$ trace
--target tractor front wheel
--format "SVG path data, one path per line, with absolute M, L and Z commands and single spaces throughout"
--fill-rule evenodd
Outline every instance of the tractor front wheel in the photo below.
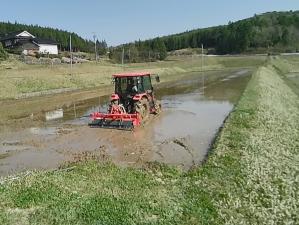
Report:
M 136 111 L 140 114 L 142 123 L 143 123 L 148 119 L 150 112 L 150 108 L 148 100 L 145 98 L 141 99 L 136 105 Z
M 157 100 L 156 100 L 154 105 L 155 109 L 155 114 L 159 114 L 161 111 L 161 107 L 162 109 L 161 105 L 161 101 Z

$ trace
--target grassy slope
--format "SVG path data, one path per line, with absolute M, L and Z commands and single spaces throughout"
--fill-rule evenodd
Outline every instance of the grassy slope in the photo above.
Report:
M 299 191 L 298 174 L 299 157 L 298 159 L 299 139 L 298 131 L 299 127 L 298 97 L 283 81 L 276 73 L 275 69 L 269 66 L 260 68 L 253 77 L 238 105 L 226 123 L 223 131 L 217 141 L 212 155 L 205 166 L 194 173 L 193 179 L 197 178 L 201 185 L 208 189 L 214 205 L 217 209 L 220 220 L 228 224 L 294 224 L 299 218 L 297 213 L 298 207 L 298 197 Z
M 119 224 L 273 224 L 294 224 L 299 221 L 298 212 L 298 166 L 299 162 L 298 155 L 299 143 L 298 130 L 299 112 L 298 97 L 284 82 L 271 65 L 259 69 L 253 76 L 246 90 L 239 103 L 228 119 L 205 165 L 185 173 L 178 169 L 159 165 L 152 165 L 142 170 L 119 168 L 109 164 L 103 165 L 93 161 L 79 164 L 69 170 L 31 173 L 25 177 L 21 174 L 18 179 L 6 178 L 0 186 L 0 224 Z
M 160 75 L 162 82 L 176 79 L 184 73 L 201 70 L 201 58 L 197 56 L 192 57 L 170 57 L 168 61 L 164 61 L 151 63 L 142 63 L 125 65 L 124 69 L 121 65 L 102 62 L 97 64 L 93 63 L 78 64 L 73 66 L 73 76 L 70 75 L 70 65 L 54 65 L 53 67 L 45 65 L 25 65 L 16 60 L 11 57 L 10 61 L 0 63 L 0 99 L 15 98 L 25 93 L 32 92 L 38 92 L 56 89 L 65 88 L 80 89 L 85 88 L 98 87 L 111 84 L 111 74 L 124 71 L 149 71 Z M 264 61 L 266 57 L 251 57 L 205 57 L 204 70 L 222 69 L 234 67 L 255 67 Z

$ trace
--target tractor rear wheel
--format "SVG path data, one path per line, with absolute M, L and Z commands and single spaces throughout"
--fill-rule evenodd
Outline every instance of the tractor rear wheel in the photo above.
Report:
M 141 118 L 141 122 L 143 123 L 148 119 L 150 112 L 150 108 L 148 100 L 145 98 L 141 99 L 136 105 L 136 111 L 140 114 Z

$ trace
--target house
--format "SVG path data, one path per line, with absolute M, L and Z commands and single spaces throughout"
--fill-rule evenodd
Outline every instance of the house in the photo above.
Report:
M 44 54 L 50 54 L 57 55 L 58 53 L 58 45 L 55 41 L 47 39 L 44 39 L 38 38 L 26 31 L 18 31 L 20 32 L 15 32 L 7 34 L 1 37 L 0 40 L 4 48 L 10 49 L 19 52 L 21 52 L 26 55 L 31 54 L 39 53 Z
M 39 47 L 39 53 L 46 54 L 50 54 L 57 55 L 58 53 L 58 47 L 57 42 L 53 41 L 54 40 L 46 39 L 35 38 L 31 41 Z

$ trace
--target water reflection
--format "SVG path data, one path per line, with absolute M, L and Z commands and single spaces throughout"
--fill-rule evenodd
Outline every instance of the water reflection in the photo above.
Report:
M 49 111 L 45 113 L 45 117 L 46 121 L 54 120 L 63 118 L 63 109 L 61 108 L 62 109 L 52 110 L 54 111 Z

